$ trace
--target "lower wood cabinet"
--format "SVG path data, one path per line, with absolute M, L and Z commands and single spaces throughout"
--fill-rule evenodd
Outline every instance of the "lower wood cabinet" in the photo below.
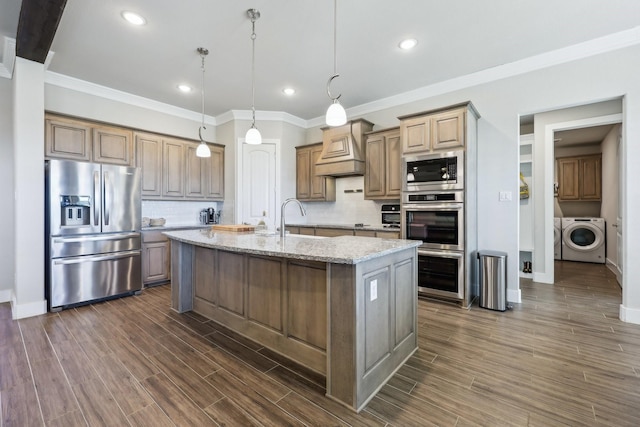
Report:
M 146 286 L 164 283 L 170 281 L 171 275 L 170 269 L 171 267 L 171 245 L 170 240 L 159 231 L 142 231 L 142 266 L 143 284 Z
M 386 231 L 372 230 L 350 229 L 341 228 L 296 226 L 287 226 L 286 229 L 290 234 L 312 235 L 326 237 L 351 236 L 370 237 L 374 237 L 390 239 L 400 239 L 400 231 Z
M 354 231 L 350 229 L 331 228 L 317 227 L 315 229 L 315 235 L 318 236 L 330 237 L 347 236 L 354 236 Z

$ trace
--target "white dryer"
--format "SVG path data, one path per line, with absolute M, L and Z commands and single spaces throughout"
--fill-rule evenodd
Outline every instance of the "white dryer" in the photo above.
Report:
M 562 258 L 562 219 L 558 217 L 554 217 L 554 260 L 561 260 Z
M 606 259 L 605 220 L 602 218 L 562 218 L 562 260 L 598 263 L 605 263 Z

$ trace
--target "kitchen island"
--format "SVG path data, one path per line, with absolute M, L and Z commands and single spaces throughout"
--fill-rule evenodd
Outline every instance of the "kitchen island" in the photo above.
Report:
M 384 384 L 417 349 L 417 241 L 346 236 L 327 238 L 292 235 L 286 237 L 207 230 L 189 230 L 164 233 L 172 240 L 172 307 L 179 312 L 193 311 L 213 320 L 250 339 L 325 376 L 327 396 L 359 412 Z

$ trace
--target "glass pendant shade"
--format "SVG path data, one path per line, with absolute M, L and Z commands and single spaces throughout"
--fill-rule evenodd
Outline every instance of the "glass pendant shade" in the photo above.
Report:
M 211 156 L 211 152 L 210 149 L 207 144 L 203 141 L 198 145 L 196 152 L 196 156 L 206 158 Z
M 257 128 L 256 129 L 253 125 L 247 132 L 245 138 L 245 143 L 252 145 L 258 145 L 262 143 L 262 138 L 260 133 Z
M 347 121 L 346 111 L 342 106 L 336 98 L 333 103 L 329 107 L 327 110 L 325 119 L 327 126 L 339 126 L 344 125 Z

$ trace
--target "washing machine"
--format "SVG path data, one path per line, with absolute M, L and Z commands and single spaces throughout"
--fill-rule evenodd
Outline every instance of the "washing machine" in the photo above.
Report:
M 602 218 L 562 218 L 562 260 L 598 263 L 605 263 L 606 259 L 605 220 Z
M 554 260 L 562 260 L 562 223 L 561 218 L 555 216 L 554 221 Z

